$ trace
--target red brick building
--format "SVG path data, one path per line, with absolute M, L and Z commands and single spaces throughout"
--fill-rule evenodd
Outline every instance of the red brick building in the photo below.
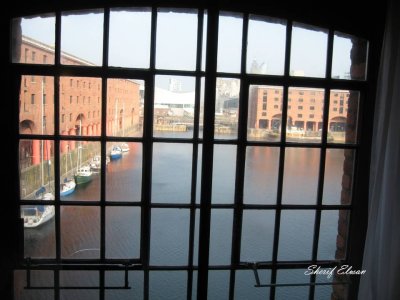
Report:
M 59 126 L 61 135 L 99 136 L 101 134 L 102 94 L 101 78 L 81 77 L 66 77 L 60 77 L 59 100 Z M 49 76 L 24 75 L 21 80 L 20 103 L 20 134 L 54 134 L 54 78 Z M 106 129 L 107 135 L 118 136 L 128 136 L 137 135 L 139 130 L 140 92 L 140 83 L 133 80 L 121 79 L 108 79 L 107 86 L 107 120 Z M 54 48 L 23 36 L 20 55 L 20 62 L 36 64 L 54 64 Z M 40 162 L 39 140 L 34 140 L 20 146 L 21 158 L 30 157 L 30 164 L 36 164 Z M 78 65 L 92 65 L 91 63 L 66 53 L 61 54 L 61 64 Z M 75 141 L 61 141 L 60 148 L 62 152 L 66 152 L 68 148 L 72 151 L 75 147 Z M 51 142 L 47 141 L 45 147 L 51 151 L 45 151 L 45 156 L 52 155 Z
M 287 129 L 292 129 L 308 131 L 318 131 L 322 128 L 324 100 L 324 89 L 300 88 L 289 88 Z M 273 130 L 279 128 L 281 124 L 283 95 L 283 88 L 275 86 L 252 86 L 250 91 L 249 112 L 249 128 Z M 344 132 L 346 128 L 348 109 L 349 91 L 339 90 L 331 90 L 329 102 L 328 131 L 333 132 Z

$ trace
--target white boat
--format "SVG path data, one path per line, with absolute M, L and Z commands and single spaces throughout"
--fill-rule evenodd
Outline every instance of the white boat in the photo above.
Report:
M 99 155 L 95 155 L 92 159 L 90 163 L 90 168 L 94 171 L 99 171 L 101 168 L 101 156 Z M 110 162 L 110 157 L 108 156 L 106 156 L 106 167 Z
M 75 191 L 76 184 L 74 179 L 70 178 L 71 179 L 67 179 L 62 183 L 60 185 L 60 196 L 65 196 L 69 195 Z
M 74 179 L 72 178 L 68 178 L 66 177 L 62 183 L 60 185 L 60 196 L 65 196 L 69 195 L 75 191 L 76 184 Z M 68 155 L 70 156 L 71 164 L 72 167 L 72 160 L 69 152 L 68 152 L 65 157 L 66 157 L 65 166 L 65 176 L 68 172 Z
M 122 151 L 121 147 L 117 146 L 114 145 L 111 150 L 110 155 L 110 159 L 112 160 L 116 160 L 121 158 L 122 156 Z
M 24 222 L 24 227 L 27 228 L 33 228 L 37 227 L 42 224 L 43 224 L 53 218 L 55 214 L 55 209 L 53 205 L 37 205 L 33 206 L 24 206 L 21 210 L 21 217 L 23 218 Z M 50 199 L 53 200 L 55 199 Z
M 123 153 L 124 152 L 129 152 L 130 149 L 128 144 L 126 143 L 124 143 L 120 145 L 120 147 Z

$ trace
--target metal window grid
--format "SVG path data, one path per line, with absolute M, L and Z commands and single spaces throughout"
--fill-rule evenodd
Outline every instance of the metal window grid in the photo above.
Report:
M 22 260 L 20 269 L 54 270 L 54 283 L 55 299 L 60 299 L 60 270 L 99 270 L 100 300 L 105 298 L 105 272 L 109 270 L 125 270 L 127 260 L 105 259 L 105 209 L 110 206 L 124 206 L 141 207 L 141 239 L 140 258 L 129 261 L 129 270 L 144 270 L 144 299 L 149 299 L 149 272 L 159 270 L 178 270 L 187 271 L 187 298 L 191 299 L 193 284 L 193 272 L 198 271 L 197 292 L 197 299 L 207 299 L 208 270 L 226 270 L 230 271 L 229 298 L 234 300 L 236 271 L 246 269 L 251 270 L 251 266 L 240 261 L 241 235 L 244 210 L 271 210 L 275 212 L 275 220 L 272 261 L 259 263 L 258 268 L 271 270 L 270 291 L 270 299 L 274 299 L 277 285 L 277 269 L 303 268 L 316 263 L 321 217 L 321 211 L 342 209 L 351 212 L 355 209 L 355 198 L 350 205 L 323 205 L 322 200 L 324 180 L 326 149 L 354 149 L 356 153 L 356 165 L 353 190 L 357 192 L 358 156 L 360 141 L 355 144 L 331 144 L 327 142 L 328 120 L 330 93 L 331 89 L 347 89 L 360 91 L 359 120 L 363 115 L 363 104 L 369 81 L 345 81 L 330 78 L 333 52 L 334 28 L 329 28 L 325 78 L 289 77 L 289 66 L 293 20 L 287 20 L 286 33 L 285 63 L 284 76 L 256 75 L 246 73 L 246 50 L 249 13 L 243 13 L 243 27 L 241 61 L 241 70 L 239 74 L 218 72 L 216 66 L 218 42 L 218 20 L 220 11 L 214 8 L 198 10 L 196 71 L 159 70 L 155 68 L 157 7 L 152 7 L 150 69 L 140 69 L 112 68 L 108 67 L 108 51 L 110 12 L 110 7 L 104 7 L 103 56 L 102 66 L 69 66 L 60 64 L 61 28 L 62 10 L 56 11 L 55 43 L 55 65 L 14 64 L 13 68 L 18 76 L 14 79 L 19 82 L 22 75 L 54 76 L 54 135 L 29 135 L 19 134 L 19 140 L 48 139 L 54 141 L 55 152 L 55 187 L 60 185 L 60 161 L 60 142 L 64 140 L 89 141 L 101 142 L 101 156 L 106 157 L 106 143 L 115 141 L 136 142 L 143 144 L 142 195 L 141 202 L 106 202 L 106 160 L 102 158 L 100 201 L 83 202 L 79 201 L 61 202 L 58 191 L 54 202 L 45 202 L 55 205 L 56 259 L 32 259 L 28 265 Z M 153 137 L 153 105 L 155 81 L 155 75 L 178 75 L 195 77 L 195 110 L 193 138 L 182 139 Z M 102 127 L 100 137 L 75 136 L 60 136 L 60 102 L 59 88 L 60 76 L 73 76 L 102 78 L 102 109 L 101 113 Z M 151 203 L 152 154 L 154 142 L 167 143 L 184 143 L 193 145 L 191 191 L 191 199 L 189 204 L 165 204 Z M 150 266 L 150 232 L 152 208 L 184 208 L 190 210 L 188 262 L 186 266 Z M 107 81 L 110 78 L 140 79 L 145 81 L 145 91 L 143 137 L 114 137 L 106 135 L 107 93 Z M 61 257 L 60 222 L 60 208 L 67 205 L 82 206 L 94 206 L 100 208 L 100 259 L 65 259 Z M 286 129 L 289 86 L 321 88 L 325 90 L 322 139 L 320 143 L 293 143 L 286 141 Z M 290 147 L 316 148 L 321 150 L 320 160 L 317 203 L 313 205 L 294 205 L 282 204 L 282 190 L 284 174 L 285 150 Z M 247 141 L 248 94 L 250 85 L 263 84 L 283 86 L 283 96 L 281 140 L 277 142 Z M 244 177 L 246 150 L 248 146 L 273 147 L 279 148 L 279 167 L 276 205 L 243 204 Z M 316 211 L 311 261 L 278 262 L 278 246 L 279 242 L 281 211 L 294 209 L 309 210 Z M 223 77 L 240 79 L 239 116 L 238 138 L 231 140 L 214 139 L 215 104 L 216 78 Z M 234 204 L 212 204 L 211 199 L 213 157 L 214 145 L 237 145 Z M 231 260 L 230 265 L 209 265 L 210 225 L 212 209 L 233 209 Z M 204 127 L 203 138 L 199 138 L 200 87 L 203 76 L 205 80 Z M 197 267 L 193 261 L 194 254 L 195 222 L 196 210 L 200 210 L 199 231 L 199 259 Z M 207 31 L 206 71 L 201 70 L 203 26 Z M 197 168 L 201 168 L 201 203 L 196 205 Z M 310 277 L 309 288 L 309 299 L 314 299 L 316 279 L 315 275 Z M 203 147 L 202 166 L 197 165 L 199 144 Z M 335 266 L 336 261 L 317 261 L 323 267 Z M 23 200 L 20 205 L 42 203 L 35 200 Z M 203 24 L 205 11 L 208 16 L 208 24 Z M 349 246 L 348 242 L 345 261 L 349 260 Z

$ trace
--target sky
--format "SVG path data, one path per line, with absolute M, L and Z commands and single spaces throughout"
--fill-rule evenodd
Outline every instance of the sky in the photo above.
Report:
M 110 24 L 109 65 L 119 67 L 142 68 L 148 68 L 150 57 L 151 11 L 143 9 L 139 11 L 130 11 L 112 10 L 110 16 Z M 157 21 L 156 52 L 156 68 L 167 69 L 194 70 L 196 63 L 197 15 L 195 11 L 182 13 L 163 10 L 158 12 Z M 247 69 L 249 73 L 254 60 L 260 67 L 257 72 L 264 74 L 283 75 L 286 34 L 286 26 L 282 20 L 277 21 L 271 18 L 254 16 L 250 16 L 246 59 Z M 61 50 L 69 53 L 98 65 L 102 64 L 103 15 L 101 10 L 95 13 L 62 15 Z M 312 77 L 324 77 L 325 71 L 327 40 L 327 32 L 310 30 L 295 24 L 292 33 L 292 44 L 290 64 L 290 72 Z M 240 72 L 242 30 L 242 16 L 235 17 L 224 14 L 220 16 L 217 64 L 217 70 L 223 72 Z M 22 34 L 54 46 L 55 17 L 22 19 Z M 350 68 L 350 61 L 351 39 L 335 36 L 332 71 L 332 75 L 343 78 Z M 183 91 L 194 90 L 193 79 L 180 78 L 183 82 Z M 168 88 L 168 77 L 160 77 L 156 84 L 163 88 Z M 203 42 L 203 56 L 204 57 L 205 42 Z M 204 30 L 202 39 L 206 38 Z

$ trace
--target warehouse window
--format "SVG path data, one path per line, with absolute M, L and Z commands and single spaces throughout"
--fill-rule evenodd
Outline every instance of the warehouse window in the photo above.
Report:
M 317 299 L 335 297 L 344 298 L 349 283 L 338 275 L 320 283 L 318 275 L 305 276 L 304 272 L 311 263 L 327 268 L 348 262 L 348 235 L 353 209 L 354 181 L 359 151 L 359 107 L 365 98 L 367 41 L 329 29 L 254 14 L 197 9 L 144 8 L 140 7 L 58 12 L 44 17 L 22 17 L 13 22 L 22 28 L 17 47 L 30 47 L 31 51 L 45 51 L 50 64 L 32 67 L 19 58 L 13 65 L 20 81 L 31 74 L 48 76 L 46 85 L 31 85 L 27 87 L 35 105 L 35 114 L 19 111 L 19 133 L 20 211 L 24 221 L 24 257 L 15 273 L 16 290 L 21 294 L 60 299 L 78 294 L 95 299 L 110 297 L 190 298 L 197 294 L 198 299 L 254 298 L 260 295 L 274 299 L 285 298 L 294 293 L 302 298 Z M 347 114 L 334 110 L 332 89 L 348 93 Z M 299 102 L 312 103 L 313 114 L 298 114 L 307 107 L 287 105 L 291 91 L 301 95 Z M 362 57 L 355 62 L 344 60 L 356 47 Z M 264 100 L 267 90 L 276 96 L 270 110 Z M 255 287 L 254 271 L 260 275 L 259 287 Z M 97 97 L 97 103 L 90 103 L 90 97 Z M 24 282 L 34 274 L 36 280 Z M 52 30 L 42 32 L 43 25 Z

